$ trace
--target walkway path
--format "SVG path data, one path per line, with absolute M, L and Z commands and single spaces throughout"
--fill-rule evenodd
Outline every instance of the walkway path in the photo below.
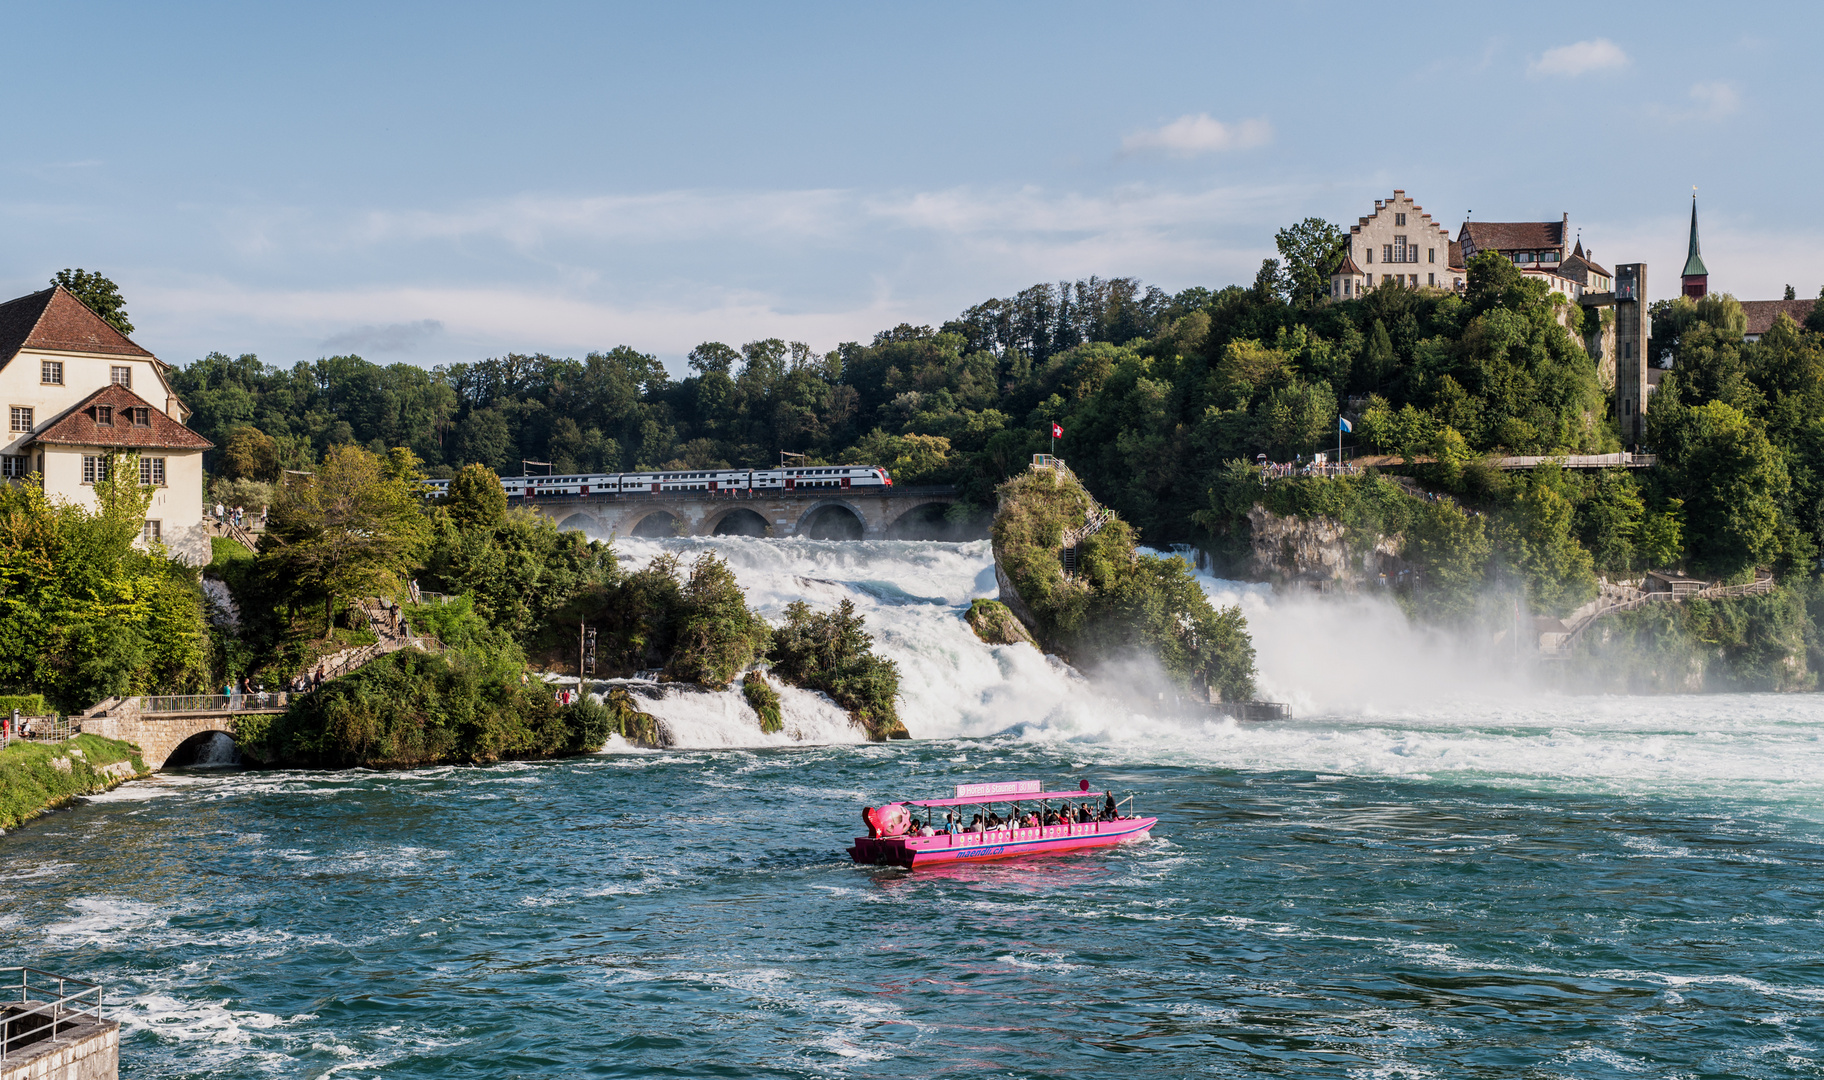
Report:
M 1684 592 L 1647 592 L 1631 585 L 1605 583 L 1600 586 L 1598 599 L 1580 610 L 1564 622 L 1568 631 L 1556 646 L 1549 647 L 1541 643 L 1541 652 L 1549 657 L 1560 658 L 1567 656 L 1574 645 L 1591 625 L 1604 616 L 1635 610 L 1660 602 L 1681 602 L 1688 599 L 1717 599 L 1764 594 L 1772 592 L 1775 582 L 1771 574 L 1758 571 L 1756 581 L 1735 585 L 1713 584 L 1703 589 Z

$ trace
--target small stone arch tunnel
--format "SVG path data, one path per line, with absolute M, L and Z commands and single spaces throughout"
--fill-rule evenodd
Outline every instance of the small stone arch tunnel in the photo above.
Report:
M 988 519 L 980 514 L 959 520 L 951 511 L 957 501 L 952 495 L 880 496 L 857 497 L 832 493 L 823 496 L 738 499 L 708 497 L 629 501 L 588 498 L 535 504 L 534 509 L 558 522 L 559 529 L 578 530 L 595 537 L 622 536 L 655 538 L 693 536 L 802 537 L 821 540 L 905 539 L 950 541 L 985 538 Z

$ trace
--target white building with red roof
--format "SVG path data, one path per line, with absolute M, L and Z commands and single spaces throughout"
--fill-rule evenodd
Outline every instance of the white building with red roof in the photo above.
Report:
M 142 545 L 162 543 L 172 554 L 198 566 L 210 560 L 209 536 L 203 524 L 203 454 L 212 444 L 183 424 L 189 413 L 165 376 L 171 367 L 118 331 L 61 286 L 56 286 L 0 305 L 0 407 L 5 409 L 6 428 L 0 434 L 0 476 L 9 481 L 40 480 L 50 498 L 90 508 L 98 506 L 93 486 L 119 454 L 138 454 L 141 481 L 155 489 L 142 534 Z

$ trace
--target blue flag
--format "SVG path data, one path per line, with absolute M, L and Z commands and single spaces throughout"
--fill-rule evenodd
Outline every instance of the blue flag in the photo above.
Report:
M 1341 432 L 1352 433 L 1353 429 L 1349 421 L 1345 418 L 1339 416 L 1339 429 Z

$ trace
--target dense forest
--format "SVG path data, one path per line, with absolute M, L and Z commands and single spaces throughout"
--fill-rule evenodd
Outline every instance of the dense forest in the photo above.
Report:
M 1492 509 L 1544 499 L 1545 529 L 1574 548 L 1573 575 L 1681 567 L 1725 577 L 1757 566 L 1812 567 L 1824 521 L 1824 326 L 1782 323 L 1757 343 L 1743 342 L 1741 306 L 1727 296 L 1655 304 L 1654 346 L 1671 368 L 1650 412 L 1650 442 L 1665 467 L 1644 474 L 1552 479 L 1550 499 L 1477 465 L 1489 453 L 1603 452 L 1620 448 L 1610 397 L 1583 343 L 1597 319 L 1490 253 L 1474 261 L 1463 294 L 1389 286 L 1337 305 L 1323 300 L 1340 229 L 1310 219 L 1277 234 L 1282 258 L 1264 262 L 1252 285 L 1165 293 L 1127 278 L 1043 284 L 971 307 L 939 327 L 901 325 L 826 353 L 775 339 L 694 348 L 684 378 L 672 378 L 657 358 L 624 345 L 577 360 L 518 354 L 433 369 L 337 356 L 284 368 L 213 353 L 175 374 L 197 428 L 219 446 L 211 466 L 220 476 L 262 479 L 308 465 L 337 444 L 409 448 L 436 477 L 476 462 L 508 475 L 545 461 L 557 472 L 770 465 L 786 450 L 820 460 L 887 464 L 899 483 L 954 482 L 978 506 L 1048 444 L 1053 421 L 1065 431 L 1056 449 L 1098 497 L 1135 526 L 1146 543 L 1232 544 L 1240 518 L 1229 470 L 1261 453 L 1280 461 L 1332 447 L 1340 414 L 1353 426 L 1346 450 L 1398 454 L 1433 488 Z

